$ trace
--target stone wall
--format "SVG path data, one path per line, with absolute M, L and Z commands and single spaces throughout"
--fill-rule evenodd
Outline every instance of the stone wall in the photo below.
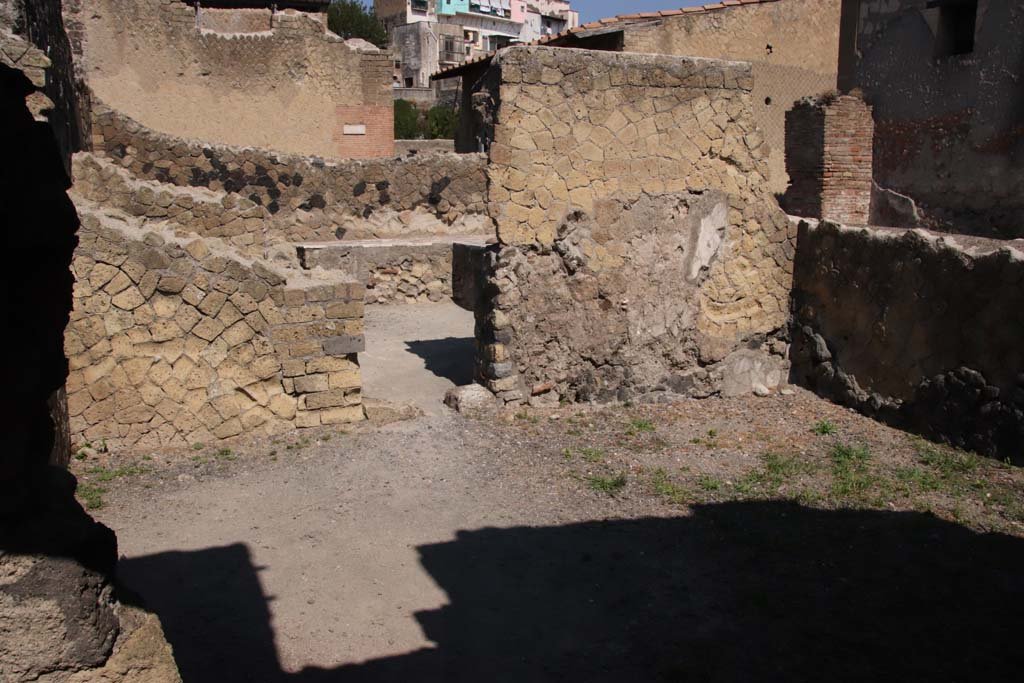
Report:
M 188 187 L 199 187 L 236 194 L 265 208 L 276 220 L 278 234 L 267 235 L 270 241 L 306 241 L 441 234 L 472 234 L 492 231 L 485 214 L 486 160 L 482 155 L 429 154 L 397 159 L 341 162 L 273 153 L 265 150 L 222 146 L 177 138 L 155 132 L 128 117 L 95 102 L 92 147 L 139 178 Z
M 873 126 L 871 110 L 859 97 L 844 95 L 836 97 L 808 98 L 797 103 L 786 115 L 786 162 L 791 184 L 781 201 L 788 213 L 805 217 L 822 218 L 852 225 L 868 225 L 872 199 L 872 160 Z
M 64 340 L 71 370 L 67 383 L 71 432 L 76 441 L 106 440 L 110 446 L 132 447 L 179 446 L 255 432 L 271 433 L 287 429 L 363 419 L 357 352 L 363 349 L 363 286 L 356 283 L 285 278 L 259 261 L 244 260 L 216 239 L 184 239 L 154 225 L 93 207 L 79 199 L 83 223 L 73 265 L 76 280 L 74 312 Z
M 428 154 L 440 152 L 455 152 L 454 140 L 446 139 L 435 139 L 431 140 L 395 140 L 395 147 L 396 153 L 400 156 L 404 156 L 412 154 Z
M 197 23 L 201 30 L 227 34 L 268 32 L 273 30 L 273 13 L 272 9 L 252 8 L 239 8 L 227 9 L 204 7 L 200 6 L 197 13 Z
M 232 145 L 264 147 L 284 152 L 338 158 L 386 158 L 393 153 L 391 73 L 391 55 L 361 40 L 345 41 L 328 31 L 322 15 L 286 10 L 271 14 L 267 30 L 252 32 L 263 12 L 203 9 L 197 21 L 196 8 L 178 0 L 81 0 L 74 17 L 83 26 L 81 49 L 89 86 L 100 100 L 153 128 L 175 136 Z
M 794 279 L 793 380 L 825 396 L 882 420 L 938 440 L 1024 464 L 1024 324 L 1024 245 L 958 236 L 952 237 L 916 230 L 847 228 L 829 222 L 816 226 L 803 223 L 800 228 Z
M 256 257 L 265 257 L 267 245 L 267 233 L 272 227 L 268 210 L 250 200 L 231 193 L 216 193 L 204 188 L 183 187 L 150 181 L 138 181 L 122 167 L 88 153 L 78 153 L 73 159 L 74 194 L 96 203 L 122 211 L 130 215 L 161 221 L 199 237 L 217 237 L 238 249 L 241 253 Z
M 840 0 L 780 0 L 776 2 L 708 5 L 710 9 L 695 7 L 673 12 L 664 12 L 655 20 L 638 20 L 624 27 L 623 47 L 624 51 L 746 61 L 752 63 L 754 83 L 751 92 L 751 105 L 754 117 L 771 147 L 767 156 L 771 189 L 779 194 L 786 189 L 787 179 L 784 158 L 785 113 L 797 100 L 836 88 L 838 54 Z
M 461 238 L 457 240 L 432 238 L 420 240 L 386 240 L 348 241 L 336 244 L 298 245 L 299 260 L 303 268 L 341 272 L 366 284 L 366 304 L 409 304 L 441 301 L 453 297 L 453 251 L 461 245 L 483 246 L 483 239 Z
M 701 59 L 519 46 L 500 52 L 491 63 L 491 74 L 475 81 L 498 92 L 471 94 L 481 102 L 493 102 L 488 199 L 501 246 L 493 252 L 477 322 L 479 377 L 506 401 L 592 398 L 605 399 L 662 391 L 705 395 L 742 384 L 731 370 L 744 366 L 733 353 L 756 354 L 762 383 L 779 384 L 781 359 L 770 357 L 771 348 L 784 352 L 785 343 L 769 339 L 786 325 L 792 249 L 788 222 L 767 187 L 766 145 L 755 127 L 750 100 L 751 68 L 746 64 Z
M 969 28 L 968 19 L 957 14 L 956 2 L 928 8 L 926 0 L 862 0 L 856 20 L 849 23 L 855 37 L 843 42 L 849 46 L 852 75 L 849 82 L 862 90 L 875 115 L 874 174 L 879 186 L 914 199 L 928 228 L 1002 238 L 1024 237 L 1024 101 L 1021 97 L 1020 66 L 1024 61 L 1024 5 L 1016 0 L 978 0 L 973 33 L 968 30 L 966 38 L 974 38 L 962 54 L 951 54 L 944 37 L 957 26 Z

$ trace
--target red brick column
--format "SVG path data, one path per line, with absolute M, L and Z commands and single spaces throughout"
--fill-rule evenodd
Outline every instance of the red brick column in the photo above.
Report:
M 800 101 L 786 115 L 786 163 L 791 182 L 782 202 L 788 213 L 809 217 L 822 218 L 853 225 L 866 225 L 869 219 L 872 178 L 873 121 L 871 108 L 857 96 L 845 95 L 834 98 Z

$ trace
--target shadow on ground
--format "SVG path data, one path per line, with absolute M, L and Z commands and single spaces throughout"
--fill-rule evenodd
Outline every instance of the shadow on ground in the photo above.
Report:
M 1024 664 L 1024 649 L 1019 648 L 1024 607 L 1024 540 L 1004 535 L 976 533 L 925 514 L 870 511 L 821 511 L 778 501 L 700 505 L 690 517 L 596 522 L 553 527 L 497 529 L 460 532 L 454 541 L 419 547 L 422 565 L 450 598 L 450 605 L 415 615 L 434 648 L 338 668 L 282 673 L 277 663 L 269 613 L 245 545 L 191 552 L 159 554 L 121 562 L 121 577 L 162 619 L 186 683 L 237 681 L 339 682 L 350 681 L 712 681 L 1011 680 Z
M 473 382 L 474 354 L 475 356 L 474 338 L 470 337 L 461 338 L 449 337 L 444 339 L 418 340 L 404 342 L 409 351 L 423 359 L 427 370 L 439 377 L 445 378 L 458 386 L 469 384 Z

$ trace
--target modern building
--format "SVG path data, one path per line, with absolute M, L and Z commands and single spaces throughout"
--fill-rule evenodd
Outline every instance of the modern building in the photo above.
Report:
M 429 75 L 510 45 L 556 35 L 579 25 L 579 16 L 567 0 L 375 0 L 374 12 L 388 30 L 395 59 L 396 96 L 415 98 L 415 94 L 399 91 L 430 88 Z

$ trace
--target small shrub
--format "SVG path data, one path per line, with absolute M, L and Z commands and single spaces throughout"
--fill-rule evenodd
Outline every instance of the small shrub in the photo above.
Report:
M 395 139 L 418 139 L 420 136 L 419 113 L 416 107 L 410 102 L 403 99 L 398 99 L 394 101 L 394 135 Z
M 429 139 L 453 139 L 458 125 L 458 115 L 456 111 L 450 107 L 436 106 L 427 111 L 427 135 Z
M 147 468 L 135 465 L 127 465 L 114 468 L 94 467 L 86 471 L 86 473 L 96 478 L 97 481 L 106 482 L 114 480 L 122 477 L 135 476 L 143 474 L 149 471 Z
M 815 434 L 824 436 L 836 434 L 838 430 L 837 426 L 832 422 L 826 419 L 817 422 L 812 428 L 812 430 Z
M 237 459 L 230 448 L 221 448 L 214 454 L 216 458 L 231 461 Z

